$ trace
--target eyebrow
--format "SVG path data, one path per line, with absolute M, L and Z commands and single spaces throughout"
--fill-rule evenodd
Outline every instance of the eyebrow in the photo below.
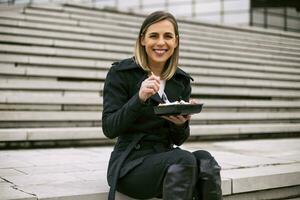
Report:
M 170 32 L 166 32 L 164 34 L 176 35 L 174 33 Z M 148 34 L 150 35 L 159 34 L 156 32 L 152 32 L 150 33 Z

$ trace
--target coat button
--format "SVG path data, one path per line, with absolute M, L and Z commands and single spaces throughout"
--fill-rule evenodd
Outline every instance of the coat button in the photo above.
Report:
M 136 144 L 135 147 L 136 150 L 140 149 L 141 145 L 140 147 L 140 144 Z

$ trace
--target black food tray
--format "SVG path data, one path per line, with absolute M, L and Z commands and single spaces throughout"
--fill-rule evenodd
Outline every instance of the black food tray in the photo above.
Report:
M 200 113 L 202 109 L 203 105 L 204 104 L 177 104 L 173 105 L 168 105 L 158 106 L 154 107 L 154 112 L 155 114 L 160 116 L 165 115 L 187 115 L 191 114 Z

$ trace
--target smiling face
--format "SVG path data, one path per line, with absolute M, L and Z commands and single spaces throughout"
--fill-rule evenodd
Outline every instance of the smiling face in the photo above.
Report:
M 169 21 L 167 20 L 163 20 L 149 26 L 144 35 L 142 36 L 141 41 L 141 45 L 144 46 L 148 57 L 148 65 L 150 68 L 154 68 L 158 67 L 162 69 L 167 61 L 172 55 L 174 53 L 174 49 L 177 47 L 178 41 L 177 36 L 176 36 L 173 24 Z

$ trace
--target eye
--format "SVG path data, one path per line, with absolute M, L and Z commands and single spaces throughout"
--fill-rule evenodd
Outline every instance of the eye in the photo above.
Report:
M 170 39 L 174 38 L 173 37 L 173 35 L 169 35 L 169 34 L 165 36 L 165 38 Z
M 156 38 L 158 36 L 155 34 L 151 34 L 150 33 L 149 38 Z

